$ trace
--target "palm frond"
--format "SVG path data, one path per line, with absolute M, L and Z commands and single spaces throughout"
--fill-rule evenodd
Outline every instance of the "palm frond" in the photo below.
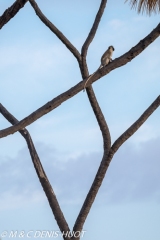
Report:
M 132 8 L 136 8 L 138 11 L 138 13 L 142 12 L 142 13 L 146 12 L 147 14 L 151 15 L 151 13 L 159 13 L 160 11 L 160 0 L 127 0 L 124 2 L 130 1 L 131 7 Z

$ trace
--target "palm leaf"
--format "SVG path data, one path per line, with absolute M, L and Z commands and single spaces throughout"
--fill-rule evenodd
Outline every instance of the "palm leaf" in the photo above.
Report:
M 143 12 L 141 13 L 145 12 L 150 15 L 152 12 L 156 13 L 160 12 L 160 0 L 125 0 L 127 1 L 125 2 L 130 1 L 131 6 L 132 8 L 136 8 L 138 11 L 138 13 Z

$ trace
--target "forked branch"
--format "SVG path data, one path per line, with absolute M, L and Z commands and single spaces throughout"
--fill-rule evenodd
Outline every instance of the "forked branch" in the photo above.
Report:
M 92 205 L 100 187 L 105 176 L 106 172 L 113 157 L 115 153 L 122 144 L 140 128 L 140 127 L 148 118 L 160 105 L 160 96 L 158 96 L 158 97 L 147 109 L 136 122 L 121 135 L 115 142 L 111 148 L 108 155 L 104 153 L 101 163 L 95 178 L 87 196 L 81 209 L 73 229 L 75 231 L 81 231 L 90 209 Z
M 62 212 L 58 202 L 56 196 L 48 179 L 46 175 L 38 155 L 31 137 L 29 133 L 26 129 L 24 129 L 19 131 L 20 133 L 25 139 L 27 143 L 31 158 L 37 174 L 40 182 L 46 195 L 51 208 L 61 232 L 65 232 L 70 231 L 68 225 Z M 12 124 L 16 124 L 19 122 L 18 121 L 14 116 L 9 113 L 5 107 L 1 104 L 0 105 L 0 111 L 3 116 Z M 65 238 L 68 239 L 70 238 Z
M 63 35 L 63 33 L 58 30 L 53 23 L 50 22 L 47 18 L 42 12 L 35 1 L 33 0 L 29 0 L 30 3 L 34 9 L 37 15 L 46 26 L 61 40 L 64 44 L 72 53 L 76 58 L 80 64 L 81 60 L 81 56 L 77 49 L 73 46 L 71 42 Z
M 19 0 L 15 1 L 12 5 L 12 6 L 5 10 L 5 11 L 2 15 L 1 17 L 0 15 L 0 30 L 9 20 L 10 22 L 10 19 L 14 17 L 20 9 L 24 7 L 25 3 L 29 0 Z
M 102 162 L 103 162 L 105 158 L 107 158 L 111 145 L 111 138 L 109 129 L 106 121 L 98 102 L 93 89 L 90 85 L 86 90 L 89 101 L 96 118 L 101 131 L 103 139 L 103 148 L 104 146 L 103 158 Z M 100 187 L 101 183 L 101 176 L 103 179 L 103 170 L 102 163 L 96 176 L 96 180 L 93 183 L 90 189 L 85 201 L 74 225 L 73 230 L 74 232 L 82 230 L 84 223 L 88 215 L 97 193 Z M 88 70 L 86 60 L 87 51 L 89 46 L 95 35 L 101 18 L 107 1 L 103 0 L 101 2 L 101 3 L 100 7 L 96 16 L 94 23 L 88 36 L 82 48 L 82 65 L 80 66 L 83 79 L 88 77 Z M 71 240 L 75 240 L 74 236 Z
M 83 90 L 84 84 L 86 82 L 82 81 L 70 89 L 56 97 L 28 116 L 23 119 L 13 126 L 2 130 L 0 132 L 0 138 L 4 137 L 17 131 L 23 128 L 37 120 L 39 118 L 51 111 L 57 107 L 65 101 L 72 97 L 78 93 L 82 90 Z M 139 54 L 157 38 L 160 34 L 160 24 L 158 24 L 158 26 L 146 37 L 142 40 L 134 47 L 126 53 L 120 57 L 116 59 L 105 67 L 99 70 L 93 77 L 91 82 L 90 83 L 109 73 L 111 71 L 126 64 L 136 57 Z

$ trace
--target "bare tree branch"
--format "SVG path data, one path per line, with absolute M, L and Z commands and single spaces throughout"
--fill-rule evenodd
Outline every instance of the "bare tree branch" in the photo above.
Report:
M 88 86 L 86 90 L 91 106 L 96 118 L 101 131 L 102 132 L 104 149 L 103 158 L 98 171 L 96 175 L 95 179 L 89 191 L 82 207 L 76 221 L 74 226 L 73 229 L 74 232 L 81 231 L 83 227 L 85 221 L 88 215 L 95 198 L 103 180 L 103 167 L 104 159 L 107 158 L 111 145 L 111 138 L 109 129 L 105 119 L 98 102 L 94 92 L 92 86 Z M 88 77 L 88 70 L 86 61 L 86 57 L 88 48 L 96 33 L 98 26 L 106 5 L 107 0 L 102 0 L 101 3 L 100 7 L 96 16 L 94 23 L 88 36 L 82 48 L 82 65 L 80 66 L 83 79 L 84 79 Z M 76 240 L 73 236 L 71 240 Z
M 82 90 L 83 90 L 84 85 L 84 81 L 82 81 L 70 89 L 56 97 L 28 116 L 20 121 L 18 123 L 11 127 L 4 129 L 0 131 L 0 138 L 4 137 L 17 131 L 23 128 L 32 123 L 47 113 L 51 111 L 57 107 L 65 101 L 72 97 L 78 93 Z M 97 80 L 101 77 L 108 74 L 111 71 L 126 64 L 136 57 L 139 54 L 157 38 L 160 34 L 160 24 L 158 24 L 158 26 L 146 37 L 142 40 L 134 47 L 129 51 L 120 57 L 116 59 L 105 67 L 96 72 L 92 78 L 92 82 L 93 82 Z
M 92 85 L 91 87 L 87 89 L 87 92 L 89 100 L 95 115 L 101 131 L 102 133 L 103 138 L 104 150 L 109 152 L 111 145 L 111 138 L 109 129 L 103 114 L 100 107 L 98 103 L 94 92 L 92 88 Z
M 15 1 L 12 5 L 12 6 L 5 10 L 5 11 L 2 15 L 1 17 L 0 15 L 0 29 L 12 18 L 16 15 L 19 10 L 24 7 L 25 3 L 29 0 L 19 0 Z
M 20 133 L 25 139 L 27 143 L 31 158 L 37 174 L 40 182 L 46 195 L 51 208 L 61 232 L 65 232 L 70 231 L 68 225 L 62 212 L 58 202 L 56 196 L 50 183 L 46 175 L 38 155 L 31 137 L 27 129 L 24 129 L 19 131 Z M 18 121 L 14 116 L 9 113 L 5 107 L 1 104 L 0 105 L 0 111 L 3 116 L 12 124 L 16 124 L 19 122 Z M 70 238 L 65 238 L 68 239 Z
M 102 16 L 105 8 L 106 6 L 107 0 L 101 0 L 101 3 L 98 11 L 94 22 L 92 27 L 87 38 L 82 47 L 82 50 L 81 51 L 82 57 L 86 57 L 88 48 L 94 37 L 98 28 L 98 26 L 100 22 Z
M 134 124 L 133 124 L 118 138 L 114 143 L 111 148 L 111 153 L 114 154 L 124 142 L 134 134 L 142 125 L 149 117 L 160 105 L 160 94 L 157 98 L 147 109 Z
M 30 3 L 34 9 L 37 15 L 46 26 L 61 40 L 67 48 L 71 51 L 78 61 L 80 64 L 81 60 L 81 56 L 77 49 L 73 46 L 71 42 L 64 36 L 62 32 L 61 32 L 55 27 L 53 23 L 50 22 L 47 18 L 42 12 L 35 1 L 33 0 L 29 0 Z
M 104 178 L 109 165 L 115 153 L 124 142 L 135 133 L 148 118 L 160 105 L 160 95 L 133 125 L 124 132 L 114 143 L 111 148 L 111 139 L 109 129 L 102 112 L 95 95 L 91 84 L 111 71 L 126 64 L 139 54 L 160 35 L 160 24 L 152 31 L 152 32 L 129 51 L 105 67 L 99 70 L 92 76 L 87 88 L 88 97 L 103 136 L 104 151 L 102 160 L 94 180 L 78 216 L 73 229 L 74 232 L 82 230 L 85 221 L 91 208 L 100 187 Z M 52 187 L 46 175 L 29 133 L 24 127 L 32 123 L 45 114 L 51 111 L 62 103 L 75 95 L 83 89 L 85 81 L 81 81 L 72 88 L 58 96 L 22 120 L 20 122 L 5 109 L 1 103 L 0 106 L 0 111 L 5 118 L 15 126 L 4 129 L 0 131 L 0 138 L 4 137 L 17 131 L 19 131 L 26 140 L 33 163 L 39 179 L 49 202 L 51 208 L 61 232 L 65 232 L 70 231 L 69 227 L 62 212 Z M 77 49 L 72 44 L 47 18 L 41 11 L 34 0 L 29 0 L 36 13 L 41 20 L 64 44 L 72 53 L 78 61 L 82 75 L 82 78 L 87 80 L 89 74 L 86 61 L 86 57 L 89 46 L 95 35 L 97 30 L 107 2 L 107 0 L 102 0 L 94 22 L 89 34 L 81 49 L 81 56 Z M 17 0 L 10 8 L 6 10 L 0 18 L 0 29 L 23 7 L 27 0 Z M 71 240 L 78 240 L 74 236 Z M 64 236 L 65 239 L 69 240 L 70 238 Z
M 91 208 L 96 196 L 104 178 L 109 165 L 107 160 L 108 158 L 108 151 L 104 151 L 103 157 L 101 163 L 94 180 L 90 189 L 83 204 L 83 205 L 77 218 L 74 226 L 73 229 L 74 232 L 79 231 L 81 231 L 83 227 L 85 221 Z
M 94 201 L 98 191 L 100 187 L 106 172 L 104 166 L 110 150 L 111 144 L 111 139 L 109 129 L 107 124 L 100 107 L 97 101 L 96 97 L 92 88 L 92 86 L 91 85 L 88 89 L 87 87 L 87 92 L 90 103 L 94 112 L 98 123 L 102 133 L 103 138 L 104 150 L 103 157 L 99 168 L 93 183 L 89 191 L 82 207 L 76 221 L 74 226 L 73 229 L 74 232 L 82 230 L 84 223 L 88 215 L 92 205 Z M 72 238 L 73 240 L 75 239 L 73 238 Z
M 86 40 L 83 45 L 81 51 L 82 60 L 82 64 L 80 66 L 83 79 L 87 78 L 89 74 L 88 71 L 88 69 L 86 61 L 86 57 L 88 48 L 94 37 L 98 28 L 99 24 L 105 8 L 107 0 L 101 0 L 101 3 L 99 9 L 95 18 L 95 20 L 91 29 Z
M 129 137 L 133 135 L 148 118 L 160 105 L 160 96 L 158 96 L 158 97 L 148 108 L 136 122 L 119 137 L 115 142 L 111 148 L 108 155 L 108 151 L 104 151 L 104 154 L 99 168 L 95 178 L 86 198 L 79 214 L 75 223 L 73 230 L 76 231 L 81 231 L 90 209 L 93 203 L 97 193 L 100 187 L 105 176 L 106 172 L 113 157 L 113 156 L 118 149 Z
M 126 64 L 132 60 L 148 47 L 154 40 L 160 36 L 160 22 L 155 29 L 143 39 L 136 45 L 133 47 L 127 52 L 104 67 L 95 72 L 93 76 L 91 76 L 90 80 L 87 84 L 86 86 L 88 86 L 90 85 L 98 79 L 105 75 L 106 75 L 111 71 L 117 68 L 121 67 Z M 86 80 L 87 82 L 87 79 Z

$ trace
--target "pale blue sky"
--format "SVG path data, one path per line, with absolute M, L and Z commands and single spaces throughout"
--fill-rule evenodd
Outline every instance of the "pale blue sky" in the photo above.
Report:
M 100 238 L 112 240 L 160 240 L 159 222 L 160 218 L 160 149 L 160 109 L 158 109 L 129 141 L 125 143 L 115 156 L 85 224 L 84 228 L 87 232 L 84 239 L 93 240 Z M 0 30 L 0 74 L 1 78 L 0 101 L 14 116 L 20 120 L 50 100 L 77 83 L 81 80 L 80 72 L 76 61 L 72 55 L 54 35 L 43 25 L 28 2 L 22 10 L 6 25 Z M 28 127 L 36 146 L 43 165 L 48 175 L 71 229 L 101 160 L 103 144 L 100 131 L 85 93 L 81 92 L 50 113 L 46 115 Z M 35 230 L 59 230 L 57 226 L 32 164 L 24 139 L 17 133 L 0 140 L 0 232 L 15 230 L 21 231 Z M 112 142 L 132 124 L 155 99 L 160 93 L 160 37 L 141 54 L 125 66 L 117 69 L 92 85 L 111 131 Z M 159 15 L 147 16 L 138 14 L 122 1 L 109 1 L 95 38 L 90 47 L 87 58 L 90 74 L 99 67 L 101 54 L 112 44 L 115 48 L 113 59 L 120 56 L 135 45 L 155 28 L 159 22 Z M 47 17 L 63 32 L 76 47 L 80 50 L 91 26 L 100 3 L 100 1 L 50 0 L 45 1 L 39 0 L 38 4 Z M 0 0 L 0 15 L 14 2 L 9 0 Z M 11 125 L 1 115 L 0 120 L 1 129 Z M 93 167 L 89 169 L 93 160 Z

